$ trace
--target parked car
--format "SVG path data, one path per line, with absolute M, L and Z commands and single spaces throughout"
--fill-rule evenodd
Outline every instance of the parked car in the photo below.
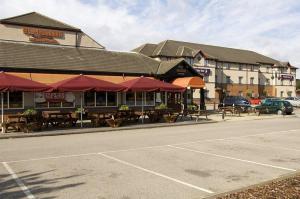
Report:
M 268 97 L 264 99 L 260 102 L 263 103 L 268 102 L 276 100 L 282 100 L 280 98 L 272 97 Z
M 261 113 L 274 113 L 280 115 L 286 114 L 288 115 L 292 114 L 293 110 L 293 107 L 290 102 L 282 100 L 270 100 L 265 102 L 260 105 L 257 106 L 256 109 L 257 110 Z
M 239 107 L 244 111 L 245 111 L 250 107 L 251 107 L 250 103 L 246 98 L 239 96 L 226 96 L 223 101 L 223 103 L 221 103 L 220 102 L 219 107 L 228 106 L 234 106 Z
M 296 107 L 300 107 L 300 99 L 296 97 L 288 97 L 284 100 L 289 102 L 293 105 L 292 106 Z

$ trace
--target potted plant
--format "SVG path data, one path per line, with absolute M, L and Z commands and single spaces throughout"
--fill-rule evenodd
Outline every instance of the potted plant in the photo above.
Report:
M 87 117 L 87 111 L 83 108 L 78 108 L 75 110 L 76 116 L 77 118 L 81 118 L 81 109 L 82 111 L 82 115 L 83 119 L 86 119 Z
M 23 114 L 23 115 L 28 116 L 35 116 L 37 113 L 38 112 L 34 109 L 28 109 L 24 111 Z
M 164 110 L 168 108 L 166 104 L 162 103 L 156 106 L 155 107 L 156 110 Z
M 119 108 L 120 111 L 124 111 L 129 110 L 129 106 L 127 105 L 121 105 Z

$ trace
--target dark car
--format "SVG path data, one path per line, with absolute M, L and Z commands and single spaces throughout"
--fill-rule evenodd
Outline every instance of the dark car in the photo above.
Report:
M 261 113 L 274 113 L 280 115 L 285 114 L 289 115 L 292 114 L 293 110 L 293 107 L 290 102 L 282 100 L 269 100 L 264 102 L 260 105 L 256 107 L 256 110 L 258 110 L 260 114 Z
M 245 111 L 250 107 L 251 107 L 250 103 L 246 98 L 239 96 L 226 96 L 223 101 L 223 103 L 220 103 L 219 106 L 220 107 L 226 106 L 224 107 L 231 106 L 240 107 L 241 109 Z

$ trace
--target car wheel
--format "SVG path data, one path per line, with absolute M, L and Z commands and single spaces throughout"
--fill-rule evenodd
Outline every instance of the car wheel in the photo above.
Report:
M 283 114 L 282 110 L 278 110 L 277 113 L 277 115 L 283 115 Z

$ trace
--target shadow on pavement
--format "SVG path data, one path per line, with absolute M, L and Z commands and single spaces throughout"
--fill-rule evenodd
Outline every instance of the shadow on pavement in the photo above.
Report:
M 74 178 L 81 176 L 82 175 L 73 175 L 62 177 L 48 179 L 42 176 L 43 174 L 50 173 L 56 170 L 50 170 L 45 172 L 35 173 L 30 173 L 30 171 L 25 171 L 16 173 L 22 181 L 30 190 L 33 195 L 46 194 L 50 196 L 42 198 L 51 199 L 57 198 L 53 194 L 60 190 L 62 190 L 79 186 L 86 183 L 76 183 L 66 184 L 60 182 L 67 179 Z M 19 186 L 17 184 L 14 179 L 12 179 L 11 175 L 7 174 L 0 174 L 0 198 L 7 199 L 26 198 L 26 196 Z M 64 185 L 57 185 L 58 183 Z M 52 176 L 54 175 L 49 175 Z

